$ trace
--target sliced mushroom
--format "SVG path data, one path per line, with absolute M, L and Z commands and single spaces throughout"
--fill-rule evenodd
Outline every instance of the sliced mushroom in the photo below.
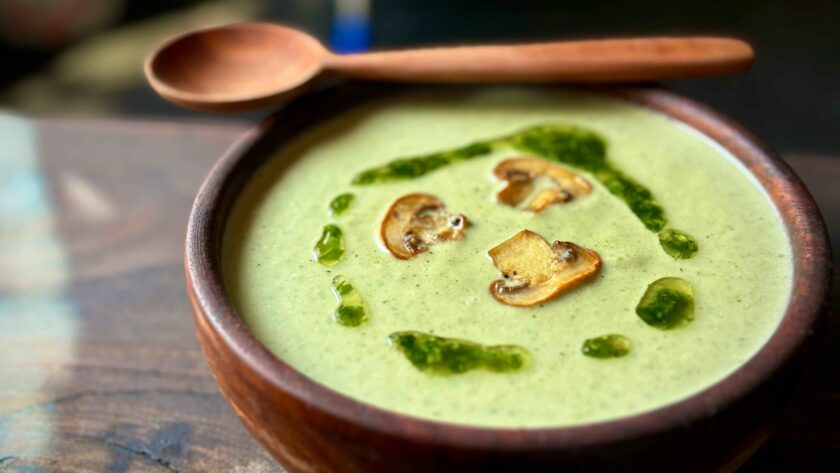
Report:
M 493 172 L 494 176 L 500 180 L 506 181 L 507 185 L 497 194 L 497 201 L 512 206 L 517 206 L 527 199 L 533 191 L 535 180 L 542 175 L 552 181 L 551 187 L 540 190 L 526 206 L 529 211 L 538 212 L 553 204 L 562 204 L 591 193 L 591 186 L 587 181 L 557 164 L 535 157 L 518 157 L 504 160 L 497 164 Z
M 445 204 L 432 194 L 415 193 L 402 196 L 392 203 L 380 224 L 380 238 L 390 253 L 394 256 L 401 259 L 409 259 L 428 250 L 428 245 L 449 240 L 457 240 L 461 239 L 468 225 L 467 218 L 461 214 L 450 214 L 445 211 Z
M 535 305 L 549 300 L 594 277 L 599 271 L 601 264 L 600 256 L 594 251 L 584 248 L 570 242 L 555 241 L 550 245 L 540 236 L 528 230 L 523 230 L 504 242 L 490 250 L 488 254 L 497 268 L 501 271 L 505 279 L 497 280 L 490 284 L 490 291 L 494 298 L 500 302 L 509 305 L 523 307 Z

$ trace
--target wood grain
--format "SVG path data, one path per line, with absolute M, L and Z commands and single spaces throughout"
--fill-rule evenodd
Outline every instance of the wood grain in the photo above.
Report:
M 53 201 L 57 235 L 67 257 L 66 296 L 73 306 L 77 337 L 72 352 L 59 361 L 39 360 L 35 354 L 56 343 L 20 326 L 0 338 L 5 347 L 34 354 L 32 361 L 13 370 L 0 359 L 0 370 L 13 376 L 0 385 L 0 472 L 74 471 L 151 472 L 272 472 L 283 471 L 247 433 L 221 397 L 196 343 L 183 283 L 182 242 L 189 207 L 200 182 L 222 151 L 245 129 L 241 126 L 193 125 L 119 121 L 41 121 L 34 124 L 40 146 L 40 161 Z M 816 356 L 799 393 L 766 445 L 742 469 L 746 472 L 840 472 L 840 375 L 838 291 L 835 285 L 832 310 L 818 333 Z M 789 154 L 787 160 L 811 188 L 826 218 L 836 249 L 840 244 L 840 156 Z M 26 372 L 37 370 L 49 373 L 42 385 L 26 393 L 17 389 Z M 41 268 L 35 259 L 29 265 L 40 274 L 40 287 L 52 280 L 53 268 Z M 0 288 L 0 300 L 7 300 L 14 290 Z M 5 162 L 5 143 L 0 145 L 0 165 Z M 0 319 L 16 316 L 0 309 Z
M 27 366 L 23 368 L 48 372 L 44 383 L 30 394 L 30 401 L 11 403 L 14 383 L 0 386 L 0 440 L 0 471 L 220 471 L 281 471 L 274 461 L 253 441 L 221 398 L 196 343 L 183 284 L 182 241 L 189 208 L 200 181 L 217 157 L 243 129 L 238 126 L 159 124 L 144 122 L 81 122 L 49 121 L 37 123 L 40 165 L 54 204 L 55 229 L 68 267 L 63 289 L 76 335 L 63 360 L 49 360 L 49 366 Z M 30 331 L 21 331 L 18 349 L 35 352 L 54 342 Z M 14 316 L 0 311 L 0 317 Z
M 148 56 L 144 65 L 146 78 L 154 90 L 169 101 L 184 107 L 213 113 L 252 110 L 282 103 L 322 79 L 326 75 L 337 75 L 351 78 L 418 83 L 484 83 L 507 82 L 546 83 L 557 82 L 588 83 L 630 83 L 676 78 L 714 76 L 744 72 L 752 65 L 754 54 L 750 45 L 742 40 L 717 37 L 664 37 L 586 40 L 517 45 L 469 46 L 392 51 L 345 55 L 332 54 L 313 37 L 296 29 L 273 23 L 245 22 L 210 27 L 188 32 L 166 41 Z
M 478 83 L 517 82 L 543 83 L 560 82 L 585 83 L 630 83 L 661 80 L 669 78 L 723 75 L 743 72 L 751 66 L 754 58 L 753 50 L 746 42 L 730 38 L 700 37 L 658 37 L 654 38 L 602 39 L 515 45 L 468 46 L 379 52 L 351 55 L 329 55 L 323 68 L 346 77 L 417 83 Z

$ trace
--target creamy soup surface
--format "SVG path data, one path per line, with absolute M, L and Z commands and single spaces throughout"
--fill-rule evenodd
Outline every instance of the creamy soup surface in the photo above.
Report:
M 271 351 L 309 377 L 345 395 L 390 410 L 435 420 L 483 426 L 534 427 L 573 425 L 631 415 L 678 401 L 721 380 L 756 353 L 780 321 L 792 286 L 792 255 L 779 216 L 764 192 L 728 152 L 690 128 L 661 115 L 613 98 L 569 90 L 497 88 L 462 92 L 433 92 L 387 99 L 335 117 L 283 149 L 255 175 L 234 207 L 223 244 L 223 272 L 229 296 L 250 329 Z M 623 202 L 585 171 L 571 169 L 592 185 L 591 195 L 535 213 L 497 203 L 496 194 L 503 185 L 491 175 L 496 162 L 524 153 L 502 147 L 484 156 L 446 166 L 417 178 L 363 186 L 350 185 L 354 175 L 396 159 L 451 149 L 543 124 L 571 125 L 595 132 L 606 142 L 608 159 L 625 174 L 646 187 L 665 211 L 670 226 L 694 237 L 699 249 L 691 259 L 676 259 L 663 251 L 656 233 L 648 230 Z M 596 278 L 543 304 L 525 308 L 505 305 L 492 298 L 487 287 L 501 275 L 486 253 L 524 228 L 548 240 L 568 241 L 597 252 L 603 264 Z M 376 237 L 382 215 L 396 198 L 412 192 L 432 193 L 451 211 L 465 214 L 471 223 L 462 240 L 432 245 L 429 251 L 404 261 L 390 255 Z M 449 375 L 419 370 L 388 340 L 391 333 L 409 330 L 492 345 L 518 345 L 532 354 L 526 369 L 501 373 L 480 369 Z M 646 324 L 634 311 L 649 283 L 664 277 L 680 277 L 694 286 L 694 321 L 666 331 Z M 342 326 L 332 319 L 337 304 L 330 285 L 337 274 L 350 281 L 369 307 L 369 321 L 357 327 Z M 328 267 L 313 260 L 313 246 L 327 223 L 341 228 L 347 252 L 338 264 Z M 582 355 L 584 339 L 618 333 L 632 342 L 628 355 L 604 360 Z M 333 198 L 347 191 L 356 197 L 345 214 L 331 217 L 326 211 Z

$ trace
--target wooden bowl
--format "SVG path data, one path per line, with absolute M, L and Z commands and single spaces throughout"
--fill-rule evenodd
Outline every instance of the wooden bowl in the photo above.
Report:
M 766 190 L 781 215 L 792 246 L 795 273 L 792 295 L 781 323 L 758 353 L 724 380 L 679 402 L 632 416 L 609 421 L 569 427 L 520 429 L 475 427 L 426 420 L 392 412 L 348 398 L 312 380 L 275 356 L 251 334 L 225 295 L 220 262 L 223 229 L 234 200 L 251 175 L 282 146 L 323 119 L 396 89 L 379 85 L 343 87 L 300 98 L 249 132 L 215 165 L 198 193 L 190 218 L 186 242 L 186 276 L 196 329 L 203 351 L 225 398 L 252 434 L 290 471 L 394 472 L 579 470 L 594 471 L 732 471 L 765 440 L 773 421 L 796 386 L 810 334 L 820 313 L 826 305 L 830 274 L 830 253 L 824 224 L 811 196 L 791 169 L 764 143 L 734 122 L 705 106 L 660 88 L 596 89 L 673 117 L 704 133 L 736 156 Z

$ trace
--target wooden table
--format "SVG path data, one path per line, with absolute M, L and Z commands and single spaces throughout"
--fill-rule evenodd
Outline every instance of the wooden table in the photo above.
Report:
M 0 472 L 89 471 L 277 472 L 282 470 L 247 434 L 218 392 L 195 339 L 183 281 L 182 252 L 184 231 L 193 195 L 213 162 L 247 126 L 120 121 L 26 120 L 0 114 L 0 380 Z M 840 327 L 837 306 L 818 333 L 817 356 L 800 392 L 768 443 L 743 469 L 748 472 L 840 472 Z M 840 235 L 840 158 L 789 154 L 788 160 L 814 192 L 834 235 Z

